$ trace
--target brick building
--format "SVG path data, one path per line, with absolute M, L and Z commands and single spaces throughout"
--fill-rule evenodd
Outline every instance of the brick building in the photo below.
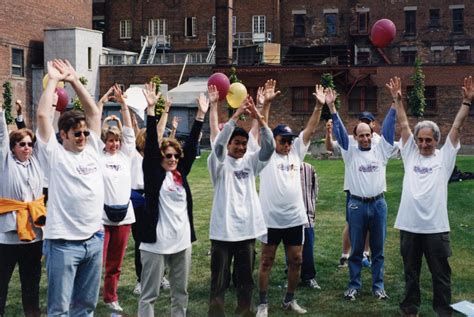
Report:
M 0 61 L 0 83 L 11 81 L 13 88 L 13 100 L 20 99 L 26 107 L 25 114 L 29 118 L 32 100 L 32 68 L 43 68 L 44 60 L 44 35 L 43 30 L 49 28 L 79 27 L 92 28 L 92 0 L 79 0 L 75 1 L 59 0 L 30 1 L 26 0 L 3 0 L 0 9 Z M 0 93 L 0 102 L 4 101 Z
M 270 125 L 285 121 L 298 131 L 307 120 L 314 104 L 312 91 L 323 73 L 332 73 L 342 100 L 341 113 L 350 126 L 355 123 L 358 111 L 371 110 L 381 122 L 391 100 L 384 86 L 389 77 L 398 75 L 402 78 L 405 92 L 413 85 L 410 77 L 414 72 L 413 64 L 417 56 L 422 60 L 425 79 L 427 106 L 424 118 L 439 122 L 445 136 L 460 104 L 460 88 L 464 76 L 474 75 L 472 48 L 474 37 L 474 2 L 457 0 L 440 1 L 378 0 L 357 1 L 263 0 L 259 2 L 243 0 L 189 1 L 184 0 L 154 1 L 104 1 L 106 46 L 139 52 L 142 57 L 140 63 L 149 65 L 101 66 L 102 92 L 113 82 L 125 84 L 140 83 L 157 74 L 172 88 L 177 84 L 184 60 L 179 54 L 191 56 L 184 72 L 184 79 L 193 76 L 207 76 L 216 71 L 229 72 L 230 65 L 218 61 L 217 66 L 211 58 L 214 48 L 218 53 L 227 50 L 222 46 L 230 37 L 233 45 L 232 63 L 237 67 L 237 73 L 252 94 L 268 78 L 276 78 L 283 95 L 273 106 Z M 369 37 L 371 26 L 380 18 L 389 18 L 396 24 L 397 36 L 388 47 L 381 49 L 373 46 Z M 281 47 L 277 63 L 269 63 L 265 56 L 266 42 L 278 43 Z M 230 3 L 232 8 L 228 21 L 220 16 L 216 20 L 216 2 L 221 7 Z M 474 144 L 474 131 L 466 128 L 463 133 L 463 144 Z M 474 126 L 474 110 L 465 125 Z M 145 48 L 158 38 L 154 52 Z M 226 24 L 231 29 L 232 37 L 227 35 Z M 222 111 L 223 121 L 227 111 Z M 409 117 L 414 122 L 418 119 Z

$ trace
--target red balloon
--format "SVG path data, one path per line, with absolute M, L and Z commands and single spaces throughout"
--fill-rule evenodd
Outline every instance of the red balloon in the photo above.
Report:
M 380 19 L 372 26 L 371 33 L 371 40 L 374 45 L 379 48 L 384 48 L 392 42 L 395 37 L 396 33 L 396 26 L 391 20 L 387 19 Z
M 56 106 L 56 111 L 61 112 L 61 113 L 65 110 L 67 106 L 69 101 L 69 97 L 66 90 L 63 88 L 57 87 L 55 90 L 58 96 L 58 100 Z
M 215 85 L 219 93 L 219 100 L 221 101 L 225 99 L 228 92 L 230 86 L 230 82 L 228 78 L 225 74 L 221 73 L 215 73 L 209 77 L 208 82 L 208 86 L 211 85 Z

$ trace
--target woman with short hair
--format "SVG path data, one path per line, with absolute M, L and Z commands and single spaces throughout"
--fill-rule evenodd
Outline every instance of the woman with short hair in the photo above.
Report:
M 9 283 L 16 265 L 18 263 L 21 286 L 23 308 L 25 316 L 40 316 L 39 301 L 39 288 L 41 273 L 41 264 L 43 233 L 40 227 L 44 225 L 46 214 L 42 192 L 43 175 L 35 149 L 35 137 L 32 131 L 25 128 L 8 133 L 4 112 L 0 106 L 0 242 L 0 316 L 4 316 Z

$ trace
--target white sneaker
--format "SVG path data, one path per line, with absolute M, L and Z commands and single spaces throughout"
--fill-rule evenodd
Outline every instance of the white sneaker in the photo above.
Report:
M 268 315 L 268 304 L 259 304 L 257 308 L 257 310 L 256 317 L 267 317 Z
M 105 305 L 110 309 L 116 311 L 122 312 L 123 310 L 123 308 L 119 305 L 118 301 L 113 301 L 115 302 L 105 303 Z
M 141 295 L 141 284 L 139 281 L 135 286 L 133 290 L 133 294 L 137 295 Z
M 308 311 L 298 305 L 295 299 L 293 299 L 293 300 L 287 303 L 283 302 L 282 304 L 282 308 L 287 311 L 292 311 L 298 314 L 306 314 L 307 312 Z
M 170 288 L 170 284 L 168 280 L 167 280 L 165 276 L 163 276 L 161 283 L 161 284 L 160 288 L 164 290 L 169 290 Z

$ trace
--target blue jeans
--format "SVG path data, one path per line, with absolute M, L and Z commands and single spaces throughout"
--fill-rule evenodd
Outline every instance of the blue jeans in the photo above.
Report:
M 301 268 L 301 281 L 307 281 L 315 278 L 316 273 L 314 261 L 314 242 L 315 240 L 314 227 L 305 227 L 304 232 L 304 242 L 302 254 L 302 260 L 303 260 Z M 288 272 L 288 264 L 287 251 L 285 246 L 285 263 L 286 265 L 285 270 L 285 274 L 289 273 Z
M 348 261 L 350 277 L 349 288 L 356 289 L 361 289 L 361 276 L 362 263 L 365 240 L 368 230 L 370 233 L 370 238 L 369 242 L 372 255 L 372 291 L 374 292 L 384 288 L 384 244 L 386 236 L 387 205 L 383 197 L 371 202 L 363 202 L 350 197 L 348 205 L 348 213 L 349 233 L 352 250 Z
M 48 278 L 48 316 L 93 316 L 98 299 L 101 275 L 103 240 L 103 232 L 98 232 L 89 239 L 77 241 L 69 240 L 54 240 L 48 239 L 44 240 L 44 245 L 43 252 L 46 258 L 46 270 Z

